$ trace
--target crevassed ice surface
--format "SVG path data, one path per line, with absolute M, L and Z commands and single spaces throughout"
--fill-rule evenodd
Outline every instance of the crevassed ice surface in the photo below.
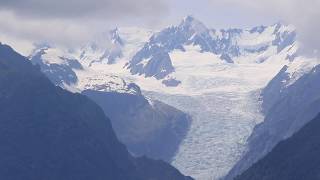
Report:
M 264 118 L 259 112 L 260 105 L 258 100 L 259 90 L 264 87 L 287 62 L 281 60 L 285 59 L 285 55 L 271 56 L 268 60 L 263 63 L 257 63 L 253 61 L 258 57 L 240 57 L 236 59 L 234 64 L 224 63 L 218 56 L 211 53 L 200 52 L 199 47 L 193 46 L 188 46 L 185 52 L 177 50 L 169 54 L 176 71 L 171 75 L 182 82 L 178 87 L 165 87 L 161 82 L 153 78 L 145 78 L 142 76 L 132 75 L 128 72 L 122 71 L 123 64 L 107 65 L 93 65 L 91 70 L 78 73 L 79 78 L 85 80 L 80 82 L 79 87 L 82 84 L 91 84 L 83 77 L 106 74 L 112 74 L 122 77 L 128 81 L 137 83 L 144 91 L 145 95 L 151 98 L 160 100 L 166 103 L 190 114 L 193 119 L 190 129 L 185 139 L 181 145 L 172 163 L 176 167 L 183 173 L 191 176 L 198 180 L 214 180 L 223 177 L 232 167 L 240 157 L 246 146 L 246 140 L 251 133 L 254 126 Z
M 174 65 L 176 69 L 174 76 L 183 81 L 179 87 L 164 89 L 160 87 L 157 89 L 155 84 L 141 80 L 136 81 L 145 91 L 145 95 L 164 102 L 188 113 L 192 116 L 193 121 L 187 136 L 181 145 L 172 163 L 176 167 L 183 173 L 191 176 L 199 180 L 213 180 L 221 178 L 228 172 L 241 156 L 246 147 L 246 141 L 255 125 L 264 119 L 260 111 L 259 92 L 279 70 L 283 65 L 278 58 L 270 58 L 269 61 L 261 64 L 246 62 L 242 59 L 238 59 L 244 63 L 239 62 L 234 64 L 221 63 L 220 59 L 211 54 L 201 53 L 195 48 L 187 47 L 187 52 L 176 51 L 170 54 Z
M 176 167 L 185 174 L 192 175 L 194 178 L 202 180 L 211 179 L 217 179 L 225 175 L 240 156 L 245 147 L 246 138 L 248 137 L 257 121 L 261 120 L 256 99 L 254 95 L 250 93 L 226 92 L 215 92 L 210 94 L 189 96 L 174 96 L 165 94 L 149 93 L 149 95 L 161 100 L 166 103 L 178 108 L 188 113 L 192 116 L 193 120 L 190 130 L 186 138 L 181 145 L 179 150 L 172 163 Z

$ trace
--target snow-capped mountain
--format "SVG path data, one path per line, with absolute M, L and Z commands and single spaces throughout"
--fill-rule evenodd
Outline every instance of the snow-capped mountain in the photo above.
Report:
M 94 41 L 88 43 L 85 47 L 81 48 L 81 53 L 79 59 L 80 61 L 84 62 L 89 66 L 90 66 L 94 63 L 99 62 L 104 62 L 108 64 L 112 64 L 116 62 L 116 60 L 122 57 L 123 56 L 122 49 L 124 45 L 124 43 L 122 39 L 119 35 L 118 27 L 106 33 L 98 34 Z
M 78 79 L 78 78 L 74 70 L 83 70 L 82 66 L 75 57 L 65 52 L 55 48 L 51 48 L 47 46 L 41 46 L 36 49 L 35 50 L 29 57 L 33 64 L 37 64 L 40 66 L 41 70 L 54 84 L 62 86 L 67 85 L 71 85 L 77 83 Z
M 101 75 L 95 74 L 97 75 L 92 75 L 88 77 L 81 78 L 78 84 L 77 88 L 81 90 L 91 90 L 103 92 L 113 92 L 130 94 L 135 95 L 141 95 L 141 92 L 140 87 L 133 83 L 127 83 L 125 80 L 118 76 L 112 75 Z
M 115 29 L 110 31 L 96 35 L 96 38 L 78 50 L 73 50 L 72 55 L 76 59 L 84 66 L 88 67 L 95 66 L 100 68 L 101 64 L 110 64 L 109 69 L 116 69 L 116 74 L 120 71 L 132 74 L 151 78 L 155 78 L 168 87 L 177 86 L 182 83 L 182 79 L 176 78 L 175 73 L 179 67 L 179 62 L 176 62 L 176 55 L 181 57 L 182 54 L 189 56 L 188 52 L 193 51 L 201 54 L 212 55 L 211 59 L 215 59 L 222 62 L 235 64 L 240 63 L 246 63 L 251 60 L 257 63 L 261 63 L 272 56 L 279 54 L 285 49 L 287 50 L 286 59 L 293 60 L 297 49 L 295 38 L 296 34 L 293 27 L 283 25 L 279 23 L 271 26 L 260 26 L 245 30 L 241 29 L 237 29 L 217 30 L 208 28 L 201 22 L 191 16 L 187 16 L 179 25 L 166 28 L 159 32 L 154 33 L 150 35 L 151 31 L 142 29 L 126 28 Z
M 236 29 L 218 30 L 207 28 L 204 24 L 190 16 L 188 16 L 177 26 L 171 26 L 153 35 L 140 51 L 134 56 L 127 67 L 132 74 L 144 75 L 146 77 L 154 77 L 161 80 L 176 70 L 172 61 L 172 57 L 171 53 L 178 50 L 184 52 L 186 51 L 186 46 L 199 46 L 199 52 L 203 53 L 208 52 L 219 56 L 220 59 L 228 63 L 233 63 L 236 58 L 241 56 L 267 52 L 274 54 L 281 52 L 285 48 L 294 44 L 296 35 L 292 27 L 277 24 L 268 27 L 264 26 L 260 26 L 249 30 Z M 267 57 L 263 57 L 255 60 L 262 63 Z M 292 56 L 291 53 L 288 58 Z
M 143 95 L 145 99 L 152 99 L 147 106 L 152 108 L 152 102 L 157 100 L 189 115 L 192 119 L 189 130 L 177 149 L 171 163 L 184 173 L 201 180 L 218 179 L 225 176 L 228 172 L 249 150 L 247 141 L 256 125 L 264 121 L 267 122 L 269 109 L 284 95 L 277 92 L 282 92 L 303 77 L 304 72 L 309 72 L 317 63 L 305 65 L 305 58 L 300 56 L 297 52 L 299 45 L 295 40 L 296 32 L 292 26 L 279 23 L 268 26 L 259 26 L 249 29 L 232 29 L 218 30 L 207 27 L 201 22 L 192 17 L 188 16 L 179 23 L 159 31 L 154 31 L 138 28 L 120 28 L 100 34 L 77 51 L 63 50 L 56 47 L 50 47 L 42 51 L 40 58 L 32 58 L 34 62 L 65 65 L 71 68 L 78 80 L 74 81 L 62 79 L 71 83 L 63 83 L 66 89 L 78 91 L 96 91 L 100 93 L 122 93 L 132 95 Z M 72 68 L 68 63 L 68 59 L 74 59 L 81 64 L 82 68 Z M 42 70 L 50 76 L 50 65 Z M 263 99 L 260 96 L 261 89 L 267 86 L 263 92 Z M 307 70 L 297 70 L 305 66 Z M 40 57 L 35 54 L 30 57 Z M 135 110 L 132 114 L 138 114 Z
M 174 156 L 189 127 L 190 123 L 189 115 L 171 106 L 156 100 L 147 99 L 143 96 L 139 86 L 132 82 L 128 82 L 120 76 L 110 73 L 102 73 L 92 70 L 91 65 L 96 63 L 108 67 L 114 67 L 110 63 L 102 61 L 93 62 L 87 66 L 87 59 L 81 59 L 81 54 L 79 60 L 71 59 L 71 57 L 77 57 L 77 53 L 62 50 L 56 47 L 42 45 L 33 52 L 29 59 L 35 64 L 38 64 L 41 68 L 42 72 L 46 74 L 53 83 L 64 88 L 72 91 L 81 92 L 100 105 L 105 112 L 111 119 L 112 126 L 114 127 L 117 137 L 126 145 L 131 153 L 136 156 L 146 156 L 170 162 Z M 124 45 L 118 34 L 117 30 L 112 31 L 114 40 Z M 100 54 L 96 52 L 91 53 L 95 55 Z M 165 141 L 167 146 L 162 146 Z

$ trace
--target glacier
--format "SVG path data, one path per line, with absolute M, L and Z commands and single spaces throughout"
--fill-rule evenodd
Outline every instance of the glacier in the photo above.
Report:
M 200 180 L 218 179 L 226 175 L 228 172 L 239 159 L 247 147 L 247 139 L 250 135 L 254 127 L 262 121 L 264 117 L 260 110 L 260 103 L 259 98 L 260 91 L 273 76 L 282 66 L 278 64 L 261 65 L 257 64 L 240 64 L 236 65 L 232 64 L 217 64 L 211 67 L 206 64 L 207 70 L 202 70 L 200 74 L 190 72 L 187 65 L 184 70 L 177 68 L 181 74 L 176 73 L 177 77 L 184 78 L 180 86 L 169 90 L 157 91 L 148 90 L 143 93 L 147 96 L 159 100 L 190 114 L 193 120 L 189 131 L 185 139 L 182 143 L 172 163 L 176 167 L 182 172 Z M 138 83 L 143 89 L 147 89 L 142 83 Z M 197 58 L 193 55 L 194 60 L 202 60 Z M 185 58 L 191 58 L 188 54 Z M 194 66 L 193 71 L 197 72 Z
M 187 136 L 180 146 L 178 151 L 172 163 L 176 167 L 183 173 L 190 175 L 196 179 L 202 180 L 217 179 L 223 177 L 237 161 L 246 147 L 246 138 L 250 135 L 253 128 L 262 118 L 258 110 L 259 106 L 254 93 L 249 93 L 219 92 L 202 95 L 188 96 L 171 95 L 152 93 L 145 94 L 160 100 L 168 104 L 178 108 L 192 115 L 193 121 Z
M 57 47 L 48 47 L 43 56 L 43 63 L 47 66 L 53 64 L 68 65 L 67 59 L 77 59 L 83 68 L 69 68 L 71 74 L 76 74 L 77 80 L 70 83 L 69 78 L 58 78 L 61 86 L 71 91 L 79 92 L 92 89 L 124 93 L 136 93 L 135 89 L 131 89 L 126 86 L 131 83 L 137 84 L 147 98 L 163 102 L 189 114 L 192 118 L 191 126 L 186 136 L 172 160 L 172 164 L 185 174 L 200 180 L 216 180 L 224 177 L 229 171 L 241 158 L 248 148 L 247 140 L 255 126 L 263 121 L 264 117 L 261 111 L 261 91 L 270 81 L 285 65 L 294 64 L 298 45 L 295 41 L 295 31 L 293 27 L 278 23 L 270 26 L 260 26 L 250 29 L 234 29 L 216 30 L 207 27 L 202 23 L 192 17 L 186 17 L 178 26 L 171 26 L 160 31 L 155 31 L 134 27 L 118 28 L 100 35 L 77 50 L 70 51 L 62 50 Z M 108 40 L 112 43 L 104 43 Z

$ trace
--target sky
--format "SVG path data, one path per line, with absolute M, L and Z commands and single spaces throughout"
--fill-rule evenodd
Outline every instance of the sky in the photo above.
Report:
M 260 25 L 269 25 L 278 22 L 282 22 L 295 25 L 298 32 L 298 37 L 305 49 L 312 52 L 316 49 L 320 49 L 320 36 L 317 35 L 320 30 L 320 10 L 320 0 L 196 0 L 99 0 L 0 0 L 0 41 L 4 41 L 8 39 L 13 39 L 18 40 L 21 45 L 30 41 L 43 41 L 52 42 L 66 46 L 74 46 L 82 43 L 90 39 L 95 33 L 116 27 L 129 26 L 135 26 L 148 28 L 157 30 L 170 25 L 179 23 L 184 16 L 191 15 L 198 19 L 211 28 L 228 28 L 232 27 L 243 28 L 247 28 Z

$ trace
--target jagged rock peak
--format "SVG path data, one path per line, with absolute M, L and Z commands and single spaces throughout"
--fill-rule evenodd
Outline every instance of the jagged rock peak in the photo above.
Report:
M 208 30 L 208 28 L 200 21 L 194 18 L 193 16 L 189 15 L 190 16 L 186 16 L 182 21 L 179 26 L 182 29 L 188 30 L 192 30 L 199 34 L 204 33 L 202 32 L 207 32 Z
M 120 45 L 124 45 L 124 43 L 121 37 L 120 38 L 119 29 L 117 27 L 113 29 L 110 31 L 110 37 L 113 43 L 116 43 Z

